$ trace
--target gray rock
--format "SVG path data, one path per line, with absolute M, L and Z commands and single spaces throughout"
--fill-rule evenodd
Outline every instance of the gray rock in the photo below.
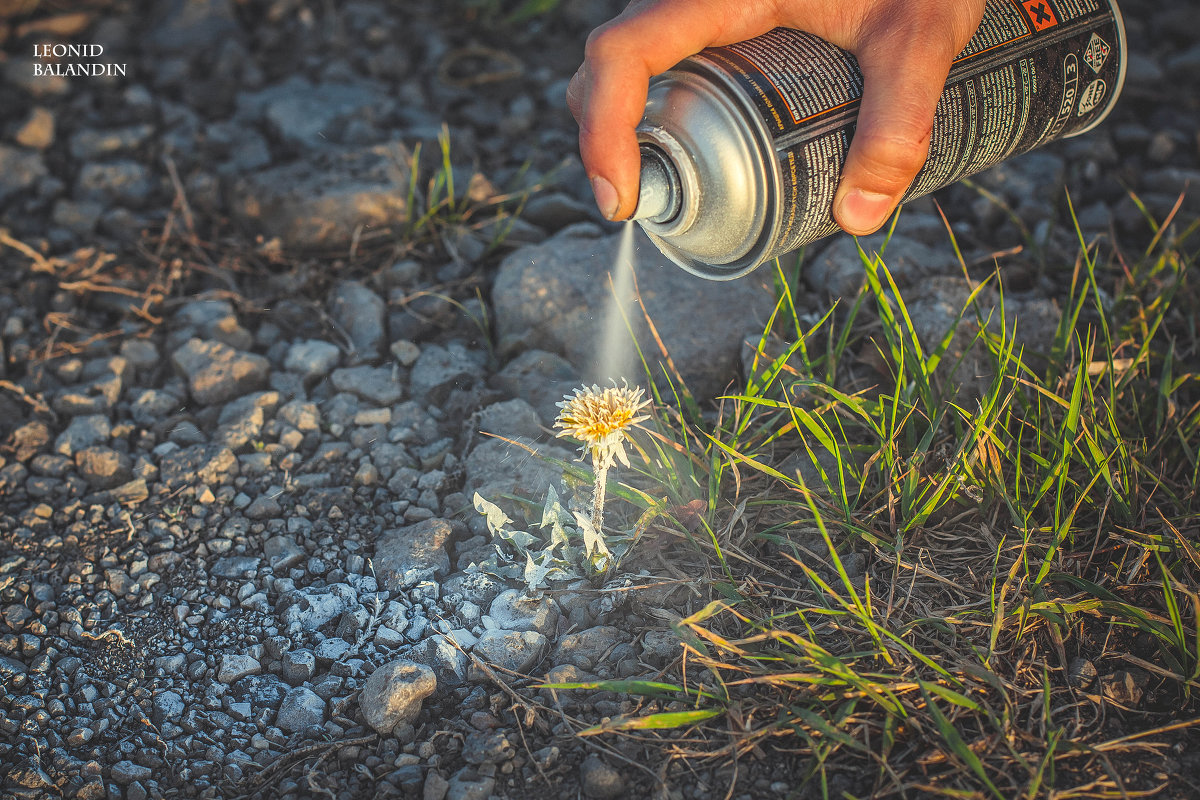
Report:
M 324 640 L 318 644 L 314 652 L 316 658 L 323 661 L 336 661 L 347 653 L 350 648 L 349 642 L 337 637 L 331 637 Z
M 128 160 L 116 160 L 108 162 L 93 162 L 85 164 L 80 171 L 76 182 L 75 195 L 77 200 L 101 202 L 108 204 L 116 203 L 138 209 L 145 205 L 156 186 L 156 181 L 146 167 L 137 162 Z
M 307 380 L 315 380 L 325 377 L 338 363 L 341 353 L 337 345 L 321 340 L 307 340 L 291 345 L 284 362 L 284 368 L 291 372 L 297 373 Z
M 230 481 L 239 474 L 239 462 L 233 451 L 227 447 L 211 444 L 207 445 L 197 444 L 171 452 L 164 456 L 159 465 L 160 480 L 169 487 L 200 484 L 214 486 Z
M 41 178 L 49 173 L 39 153 L 35 151 L 0 144 L 0 203 L 4 203 L 11 197 L 29 189 Z
M 346 611 L 350 604 L 357 601 L 357 592 L 347 584 L 334 584 L 323 589 L 313 588 L 297 591 L 289 596 L 293 603 L 283 612 L 282 619 L 285 624 L 298 630 L 316 630 Z
M 444 800 L 487 800 L 492 794 L 495 784 L 495 779 L 491 777 L 480 776 L 472 767 L 468 766 L 461 769 L 451 777 Z
M 181 696 L 175 691 L 169 690 L 155 693 L 152 699 L 152 720 L 156 725 L 160 725 L 165 721 L 174 721 L 180 718 L 185 710 L 185 705 Z
M 591 670 L 601 662 L 606 654 L 615 646 L 628 641 L 627 635 L 616 627 L 608 626 L 598 626 L 566 635 L 559 640 L 552 657 L 555 663 L 569 663 L 585 670 Z
M 580 767 L 580 787 L 584 795 L 591 798 L 615 798 L 626 792 L 625 781 L 620 771 L 609 765 L 595 755 L 589 755 L 582 763 Z
M 410 658 L 433 669 L 441 682 L 450 685 L 457 685 L 467 676 L 469 659 L 456 643 L 446 636 L 435 634 L 418 643 L 410 653 Z
M 276 415 L 277 419 L 288 424 L 302 432 L 316 431 L 320 429 L 322 419 L 320 411 L 315 403 L 297 399 L 292 400 L 280 407 Z
M 392 367 L 379 367 L 359 366 L 334 370 L 330 378 L 331 383 L 338 391 L 351 393 L 378 406 L 387 406 L 398 402 L 403 396 L 403 387 L 397 379 Z
M 236 35 L 240 32 L 232 0 L 172 0 L 160 4 L 145 42 L 150 47 L 159 52 L 176 55 L 186 52 L 199 52 L 215 47 L 228 38 Z
M 104 204 L 90 201 L 78 202 L 66 199 L 60 199 L 55 202 L 51 214 L 51 219 L 56 225 L 66 229 L 72 233 L 81 236 L 91 234 L 95 229 L 97 224 L 105 209 Z
M 477 412 L 474 427 L 477 431 L 508 437 L 518 436 L 535 439 L 544 434 L 537 411 L 525 400 L 515 398 L 490 405 Z
M 121 128 L 104 130 L 89 128 L 83 128 L 72 135 L 69 144 L 71 155 L 80 162 L 97 160 L 117 153 L 138 151 L 155 132 L 151 124 L 140 124 Z
M 258 91 L 242 93 L 237 99 L 239 117 L 253 118 L 260 113 L 271 132 L 281 140 L 300 150 L 327 148 L 336 143 L 348 143 L 338 133 L 351 120 L 360 122 L 385 114 L 393 103 L 383 87 L 368 81 L 313 84 L 303 77 L 294 75 L 285 81 Z
M 332 318 L 348 336 L 358 354 L 369 359 L 377 358 L 382 352 L 387 338 L 385 328 L 385 303 L 378 295 L 362 283 L 355 281 L 340 281 L 334 288 L 329 300 L 329 311 Z
M 303 687 L 293 687 L 287 691 L 277 712 L 276 725 L 285 731 L 295 733 L 304 731 L 312 726 L 321 725 L 324 721 L 326 710 L 326 701 L 309 688 Z
M 246 676 L 260 673 L 262 669 L 258 660 L 248 655 L 240 654 L 222 654 L 217 675 L 217 679 L 220 683 L 231 684 Z
M 663 661 L 672 659 L 681 653 L 681 642 L 679 638 L 674 632 L 667 630 L 648 630 L 643 634 L 641 642 L 643 653 L 646 657 Z
M 4 679 L 6 683 L 13 677 L 19 675 L 24 675 L 28 672 L 26 665 L 20 661 L 6 656 L 0 656 L 0 678 Z
M 111 489 L 126 483 L 132 479 L 131 462 L 129 456 L 107 447 L 93 446 L 75 452 L 75 462 L 78 473 L 89 485 L 97 489 Z
M 172 362 L 176 370 L 187 379 L 190 393 L 196 401 L 204 405 L 220 404 L 239 396 L 266 387 L 270 366 L 268 360 L 258 355 L 238 351 L 221 342 L 193 338 L 173 353 Z
M 540 444 L 521 437 L 513 437 L 513 443 L 489 437 L 473 449 L 466 460 L 465 494 L 470 498 L 477 492 L 487 499 L 509 510 L 510 515 L 516 513 L 511 504 L 503 498 L 507 495 L 514 495 L 540 502 L 544 499 L 548 487 L 561 478 L 561 471 L 546 460 L 572 461 L 578 454 L 553 444 Z
M 614 345 L 605 344 L 604 319 L 610 296 L 606 277 L 613 268 L 620 234 L 592 239 L 571 227 L 542 244 L 519 249 L 503 260 L 492 293 L 501 353 L 512 353 L 534 348 L 558 352 L 598 380 L 637 377 L 625 324 L 617 313 L 613 326 Z M 760 270 L 736 281 L 718 282 L 699 280 L 666 260 L 639 230 L 635 233 L 637 278 L 641 297 L 669 353 L 692 392 L 701 397 L 713 397 L 736 375 L 741 339 L 750 331 L 760 331 L 776 302 L 769 270 Z M 639 306 L 630 302 L 625 310 L 638 342 L 659 360 Z M 625 366 L 605 366 L 602 359 L 627 362 Z M 610 370 L 620 374 L 599 375 Z
M 510 631 L 494 629 L 484 631 L 472 649 L 473 654 L 485 662 L 504 669 L 524 674 L 529 672 L 545 654 L 548 644 L 547 636 L 535 631 Z
M 1091 660 L 1081 657 L 1077 657 L 1068 664 L 1068 679 L 1072 686 L 1081 690 L 1089 690 L 1095 682 L 1098 676 L 1098 670 Z
M 374 563 L 377 577 L 386 590 L 395 591 L 411 587 L 421 581 L 442 576 L 450 570 L 450 563 L 447 545 L 455 533 L 455 526 L 449 520 L 435 518 L 425 520 L 414 525 L 386 530 L 381 533 L 376 541 Z
M 219 341 L 237 350 L 245 350 L 253 346 L 253 337 L 239 322 L 232 304 L 226 300 L 207 299 L 189 301 L 172 315 L 172 324 L 190 330 L 199 338 Z
M 377 229 L 402 222 L 406 219 L 406 194 L 398 188 L 408 185 L 408 160 L 398 147 L 378 146 L 372 148 L 323 153 L 292 164 L 273 168 L 238 179 L 228 197 L 234 217 L 243 224 L 259 230 L 266 237 L 278 237 L 286 250 L 339 250 L 348 247 L 356 231 L 362 228 Z
M 293 685 L 298 685 L 310 680 L 315 673 L 316 663 L 316 656 L 311 650 L 301 649 L 285 653 L 282 658 L 282 677 Z
M 306 555 L 305 551 L 290 536 L 282 535 L 271 536 L 264 544 L 263 554 L 276 574 L 285 574 L 287 570 L 297 565 Z
M 210 574 L 215 577 L 226 580 L 239 580 L 251 577 L 257 572 L 260 562 L 259 558 L 247 555 L 235 555 L 220 558 L 211 568 Z
M 500 629 L 511 631 L 536 631 L 547 636 L 553 636 L 556 631 L 560 615 L 559 609 L 553 598 L 547 595 L 535 598 L 528 597 L 522 590 L 509 589 L 498 596 L 490 606 L 489 615 Z
M 517 747 L 505 731 L 473 731 L 465 737 L 461 754 L 464 760 L 470 764 L 498 764 L 514 757 L 517 751 Z
M 110 775 L 113 781 L 122 786 L 126 786 L 135 781 L 141 781 L 149 779 L 153 773 L 151 769 L 128 760 L 121 760 L 111 766 Z
M 150 426 L 162 420 L 173 413 L 182 410 L 183 404 L 180 398 L 169 392 L 159 389 L 146 389 L 133 392 L 130 403 L 130 412 L 135 422 L 141 425 Z
M 61 455 L 72 457 L 79 451 L 93 446 L 102 444 L 108 440 L 111 432 L 111 424 L 105 415 L 87 415 L 74 417 L 64 431 L 56 438 L 54 450 Z
M 382 665 L 374 671 L 363 686 L 359 701 L 365 719 L 370 726 L 381 734 L 388 735 L 397 725 L 413 722 L 420 712 L 423 700 L 436 690 L 437 682 L 434 672 L 427 666 L 406 660 L 398 660 Z
M 474 572 L 468 573 L 458 572 L 444 580 L 442 586 L 444 595 L 457 594 L 479 607 L 489 607 L 495 598 L 507 587 L 495 577 L 485 572 Z
M 445 346 L 431 344 L 423 347 L 412 369 L 410 380 L 410 388 L 414 399 L 432 405 L 442 404 L 454 388 L 468 388 L 478 382 L 481 376 L 481 366 L 458 342 Z

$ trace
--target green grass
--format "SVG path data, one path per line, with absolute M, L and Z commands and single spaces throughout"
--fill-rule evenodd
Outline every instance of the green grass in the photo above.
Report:
M 1200 223 L 1151 222 L 1151 245 L 1134 258 L 1079 235 L 1077 256 L 1062 265 L 1061 323 L 1044 342 L 1025 341 L 1000 270 L 975 280 L 955 321 L 938 336 L 919 336 L 913 309 L 887 268 L 887 256 L 862 253 L 865 289 L 807 326 L 795 302 L 796 270 L 775 264 L 779 302 L 743 391 L 721 399 L 717 416 L 703 414 L 676 374 L 638 445 L 644 466 L 614 494 L 667 518 L 707 558 L 708 579 L 718 600 L 675 625 L 685 655 L 656 692 L 616 685 L 595 687 L 649 697 L 642 715 L 588 731 L 610 735 L 674 727 L 696 753 L 733 762 L 772 747 L 803 758 L 792 788 L 798 796 L 827 796 L 849 785 L 856 796 L 1055 797 L 1136 797 L 1163 788 L 1163 754 L 1194 746 L 1200 718 L 1200 339 L 1195 328 L 1200 299 L 1192 275 Z M 1132 667 L 1148 675 L 1143 698 L 1131 700 L 1103 687 Z M 1079 658 L 1093 662 L 1102 680 L 1087 686 L 1068 678 Z M 1199 789 L 1175 777 L 1177 797 Z

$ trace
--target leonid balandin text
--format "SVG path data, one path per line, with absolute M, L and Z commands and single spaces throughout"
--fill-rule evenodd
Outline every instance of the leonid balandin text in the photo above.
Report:
M 124 77 L 126 73 L 126 64 L 96 62 L 104 53 L 104 46 L 97 44 L 34 44 L 34 58 L 33 69 L 34 76 L 76 77 Z M 94 59 L 90 62 L 80 61 L 63 61 L 63 59 Z

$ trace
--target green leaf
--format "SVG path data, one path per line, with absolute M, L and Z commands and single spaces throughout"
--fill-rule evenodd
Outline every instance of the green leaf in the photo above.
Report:
M 581 731 L 577 734 L 581 736 L 620 731 L 643 730 L 658 730 L 671 729 L 694 725 L 724 713 L 719 709 L 702 709 L 693 711 L 677 712 L 666 712 L 637 717 L 619 716 L 608 721 Z

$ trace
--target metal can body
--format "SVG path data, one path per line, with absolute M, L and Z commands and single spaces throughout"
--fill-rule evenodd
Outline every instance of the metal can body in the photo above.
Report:
M 841 49 L 803 32 L 780 28 L 750 41 L 704 50 L 651 81 L 645 116 L 637 132 L 644 151 L 672 165 L 676 173 L 662 179 L 662 167 L 643 168 L 643 191 L 636 216 L 656 245 L 679 266 L 708 279 L 733 279 L 778 256 L 836 231 L 832 203 L 857 119 L 863 83 L 855 58 Z M 937 107 L 927 161 L 903 199 L 912 200 L 1047 142 L 1089 131 L 1108 114 L 1123 84 L 1126 63 L 1124 26 L 1114 0 L 988 0 L 982 24 L 955 61 Z

